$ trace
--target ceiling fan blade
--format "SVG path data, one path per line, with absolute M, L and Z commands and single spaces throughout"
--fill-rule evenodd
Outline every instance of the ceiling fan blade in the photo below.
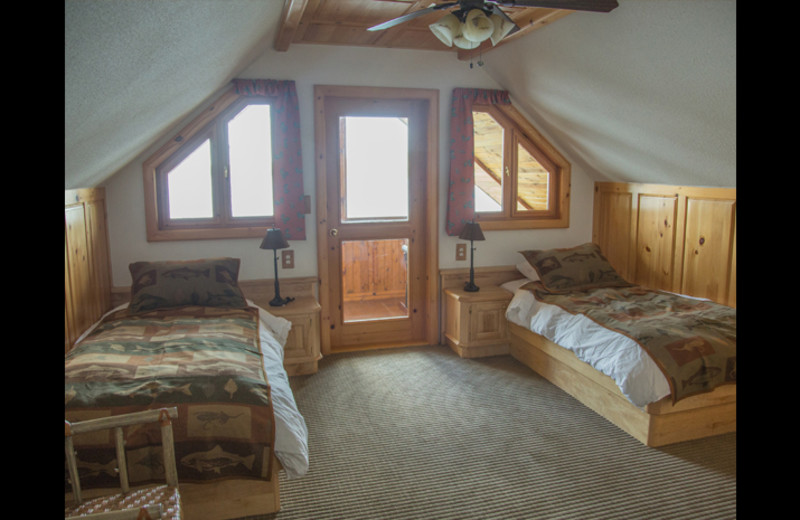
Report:
M 387 29 L 421 16 L 428 14 L 434 11 L 449 8 L 455 5 L 458 5 L 458 2 L 449 2 L 451 3 L 439 4 L 427 8 L 412 12 L 388 21 L 374 26 L 367 29 L 369 31 L 374 31 Z
M 487 0 L 487 3 L 494 3 L 502 6 L 511 7 L 535 7 L 581 11 L 608 12 L 618 7 L 618 0 Z

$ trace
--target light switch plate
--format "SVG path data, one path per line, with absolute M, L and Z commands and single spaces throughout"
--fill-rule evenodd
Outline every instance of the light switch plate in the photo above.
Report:
M 462 243 L 460 243 L 456 245 L 456 260 L 466 260 L 466 253 L 467 249 L 466 244 Z
M 286 250 L 282 250 L 281 255 L 282 268 L 289 269 L 294 268 L 294 254 L 293 250 L 288 249 Z

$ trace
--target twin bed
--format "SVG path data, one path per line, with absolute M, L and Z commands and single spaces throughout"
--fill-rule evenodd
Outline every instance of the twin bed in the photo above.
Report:
M 174 424 L 176 460 L 186 518 L 234 518 L 279 510 L 278 468 L 283 468 L 288 478 L 301 478 L 308 469 L 307 427 L 299 413 L 283 365 L 283 348 L 291 325 L 287 320 L 274 316 L 245 298 L 238 286 L 239 259 L 223 258 L 183 262 L 139 262 L 131 265 L 131 301 L 108 312 L 81 336 L 65 357 L 65 419 L 75 421 L 167 406 L 178 406 L 178 418 Z M 76 442 L 83 487 L 101 490 L 115 487 L 114 452 L 108 437 L 82 440 L 85 450 Z M 128 452 L 132 486 L 161 478 L 150 446 L 157 445 L 158 431 L 145 429 L 129 433 Z
M 521 252 L 526 259 L 516 267 L 525 278 L 505 282 L 503 287 L 515 294 L 507 309 L 510 354 L 645 444 L 657 446 L 736 431 L 736 309 L 709 301 L 646 288 L 628 283 L 616 273 L 595 244 L 585 244 L 574 248 Z

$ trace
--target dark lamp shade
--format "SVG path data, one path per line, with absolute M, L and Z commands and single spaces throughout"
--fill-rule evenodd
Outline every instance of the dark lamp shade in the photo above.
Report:
M 476 241 L 486 240 L 483 234 L 479 224 L 474 222 L 470 222 L 465 224 L 459 236 L 460 239 Z
M 288 248 L 289 245 L 281 230 L 276 228 L 267 229 L 267 232 L 260 246 L 261 249 L 270 249 L 274 250 Z

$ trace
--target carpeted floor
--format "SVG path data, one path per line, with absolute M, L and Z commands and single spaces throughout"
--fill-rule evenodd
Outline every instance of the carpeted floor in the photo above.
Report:
M 444 346 L 340 354 L 323 359 L 317 374 L 291 378 L 296 399 L 309 427 L 310 471 L 303 479 L 281 481 L 282 510 L 276 514 L 253 518 L 268 520 L 385 519 L 736 519 L 736 433 L 654 449 L 644 446 L 508 356 L 469 360 L 461 359 Z

